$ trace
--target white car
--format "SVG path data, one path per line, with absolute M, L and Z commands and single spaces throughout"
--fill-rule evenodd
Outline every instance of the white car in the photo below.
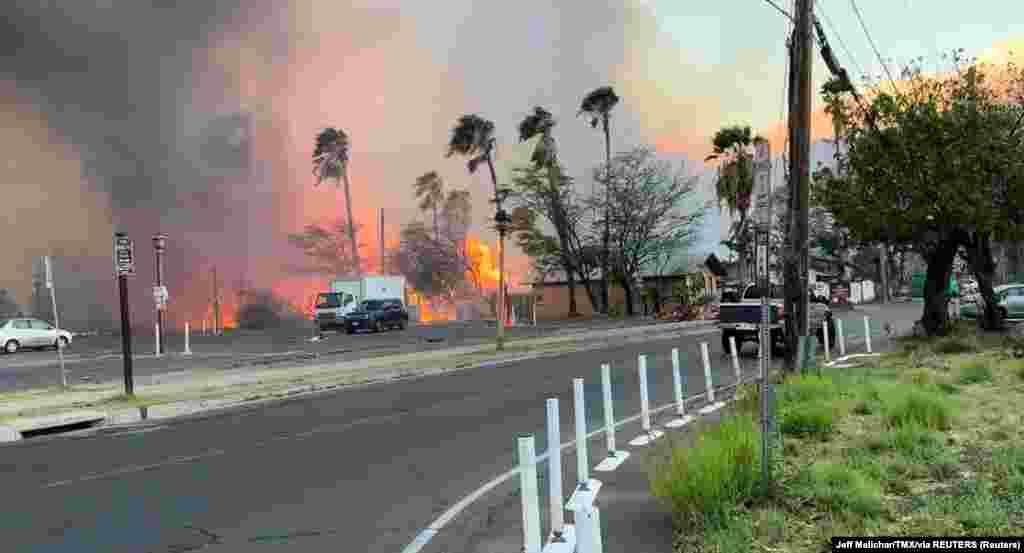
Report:
M 5 353 L 15 353 L 22 348 L 68 347 L 72 341 L 72 333 L 65 330 L 58 329 L 48 322 L 42 320 L 30 318 L 11 318 L 7 319 L 0 319 L 0 345 Z

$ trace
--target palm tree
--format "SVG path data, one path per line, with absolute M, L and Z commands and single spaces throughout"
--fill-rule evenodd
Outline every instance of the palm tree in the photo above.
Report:
M 444 184 L 442 179 L 435 170 L 419 176 L 414 184 L 415 195 L 420 201 L 419 208 L 424 211 L 431 210 L 433 214 L 433 228 L 435 241 L 440 241 L 439 222 L 439 210 L 444 199 L 444 194 L 443 190 Z
M 592 91 L 584 97 L 581 103 L 579 114 L 589 118 L 591 126 L 596 129 L 600 122 L 605 139 L 606 167 L 605 198 L 605 221 L 602 244 L 602 287 L 601 292 L 602 312 L 607 313 L 609 306 L 609 265 L 610 223 L 608 215 L 608 187 L 610 183 L 609 178 L 611 171 L 610 120 L 612 111 L 619 102 L 619 97 L 611 86 L 603 86 Z
M 493 162 L 493 156 L 496 144 L 494 123 L 475 114 L 467 114 L 460 117 L 453 128 L 446 157 L 450 157 L 457 154 L 468 158 L 467 167 L 470 174 L 474 174 L 480 163 L 487 163 L 494 189 L 497 211 L 495 219 L 498 224 L 499 236 L 499 283 L 498 287 L 496 313 L 498 320 L 496 325 L 497 329 L 496 349 L 500 351 L 504 349 L 504 316 L 505 307 L 504 289 L 505 285 L 504 270 L 504 241 L 507 215 L 501 207 L 506 191 L 499 189 Z
M 753 137 L 750 127 L 731 126 L 722 128 L 716 133 L 712 141 L 713 153 L 706 157 L 705 161 L 722 160 L 723 162 L 719 169 L 716 182 L 716 195 L 720 204 L 724 203 L 731 214 L 738 213 L 740 218 L 733 226 L 731 240 L 737 247 L 741 279 L 747 279 L 747 217 L 754 185 L 752 168 L 752 155 L 749 150 L 752 144 L 764 140 L 760 137 Z
M 523 142 L 539 136 L 540 138 L 531 156 L 534 166 L 540 169 L 547 169 L 552 201 L 550 206 L 560 244 L 563 268 L 566 274 L 569 296 L 569 317 L 579 317 L 575 294 L 575 274 L 576 268 L 571 256 L 567 225 L 567 218 L 561 202 L 554 200 L 560 196 L 560 189 L 563 185 L 562 176 L 557 157 L 557 147 L 552 132 L 555 122 L 551 113 L 537 105 L 532 113 L 526 116 L 518 127 L 520 141 Z
M 325 129 L 317 135 L 313 156 L 313 173 L 317 178 L 316 185 L 329 178 L 335 178 L 339 186 L 343 182 L 347 216 L 347 232 L 356 269 L 357 275 L 362 276 L 362 268 L 359 253 L 353 216 L 350 186 L 348 175 L 348 169 L 350 142 L 346 133 L 342 130 L 329 127 Z

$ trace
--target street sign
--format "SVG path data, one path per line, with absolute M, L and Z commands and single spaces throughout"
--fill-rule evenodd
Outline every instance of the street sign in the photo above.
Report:
M 115 270 L 117 276 L 135 276 L 134 251 L 134 242 L 128 238 L 123 236 L 115 236 L 114 248 Z
M 52 268 L 51 263 L 50 256 L 44 256 L 43 259 L 45 279 L 45 286 L 48 290 L 53 288 L 53 281 Z
M 162 309 L 166 307 L 166 304 L 169 298 L 169 294 L 166 286 L 153 286 L 153 296 L 156 304 L 159 309 Z
M 770 147 L 768 141 L 758 141 L 754 146 L 754 184 L 757 197 L 756 211 L 758 223 L 763 226 L 770 225 L 771 162 L 770 155 Z

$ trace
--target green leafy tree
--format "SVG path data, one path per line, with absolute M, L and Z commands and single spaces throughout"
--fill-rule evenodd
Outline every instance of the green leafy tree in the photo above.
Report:
M 611 113 L 621 100 L 611 86 L 604 86 L 596 89 L 584 96 L 578 114 L 587 118 L 592 128 L 596 129 L 600 123 L 605 140 L 605 151 L 606 173 L 610 173 L 612 161 L 610 135 Z M 609 246 L 611 238 L 610 227 L 606 225 L 602 234 L 601 264 L 602 268 L 601 309 L 603 313 L 608 313 L 609 301 L 608 290 L 610 263 L 610 251 Z M 608 197 L 607 182 L 605 188 L 606 201 L 604 206 L 607 208 Z M 606 180 L 599 176 L 597 181 L 602 182 Z M 603 219 L 608 220 L 608 216 L 606 213 Z
M 1016 133 L 1023 112 L 1019 92 L 1023 81 L 1020 70 L 1012 65 L 1002 69 L 998 82 L 992 77 L 990 68 L 960 59 L 959 54 L 953 57 L 954 71 L 945 76 L 926 76 L 916 65 L 907 69 L 899 91 L 893 92 L 876 87 L 870 91 L 871 103 L 846 103 L 841 106 L 848 123 L 848 151 L 841 156 L 839 176 L 818 172 L 813 191 L 858 241 L 909 244 L 922 255 L 927 265 L 922 325 L 930 335 L 942 334 L 947 330 L 946 290 L 956 253 L 961 246 L 967 249 L 968 259 L 988 306 L 994 306 L 992 240 L 1020 237 L 1024 192 L 1024 156 Z M 983 319 L 988 326 L 999 326 L 999 312 L 986 308 Z
M 339 185 L 343 183 L 345 202 L 347 228 L 346 229 L 354 261 L 357 274 L 362 275 L 362 266 L 360 261 L 356 233 L 356 225 L 353 217 L 351 193 L 348 172 L 350 145 L 349 137 L 343 130 L 334 128 L 326 128 L 316 136 L 313 154 L 313 160 L 314 174 L 317 178 L 316 185 L 326 179 L 334 178 Z

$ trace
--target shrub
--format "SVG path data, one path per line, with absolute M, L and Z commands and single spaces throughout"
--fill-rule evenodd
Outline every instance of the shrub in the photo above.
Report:
M 903 387 L 895 387 L 890 389 L 883 399 L 883 403 L 886 420 L 890 427 L 894 427 L 916 423 L 925 428 L 940 430 L 948 430 L 952 427 L 953 410 L 948 398 L 927 391 Z
M 993 376 L 990 368 L 987 363 L 980 359 L 972 359 L 961 366 L 959 381 L 960 384 L 973 384 L 991 381 Z
M 941 434 L 927 429 L 916 423 L 910 423 L 885 432 L 883 439 L 887 441 L 891 448 L 900 452 L 909 458 L 918 461 L 928 461 L 943 453 L 943 442 Z
M 759 437 L 754 420 L 747 416 L 730 416 L 723 419 L 720 424 L 697 435 L 695 444 L 691 447 L 677 445 L 670 450 L 667 459 L 653 466 L 650 476 L 650 486 L 653 495 L 668 504 L 676 518 L 685 525 L 698 528 L 721 527 L 737 504 L 754 495 L 760 464 Z
M 802 471 L 796 480 L 794 492 L 812 500 L 821 508 L 833 513 L 853 513 L 868 517 L 874 517 L 882 513 L 881 485 L 877 482 L 869 478 L 862 473 L 848 466 L 834 463 L 816 463 Z
M 955 394 L 960 392 L 960 389 L 952 383 L 943 381 L 937 384 L 938 389 L 944 393 L 951 395 Z
M 816 401 L 814 402 L 802 403 L 790 406 L 782 412 L 782 419 L 780 427 L 782 433 L 799 436 L 807 436 L 812 435 L 824 438 L 834 430 L 837 415 L 835 407 L 825 401 Z
M 788 377 L 779 391 L 780 402 L 786 404 L 826 400 L 840 397 L 840 391 L 834 380 L 828 376 L 820 376 L 807 374 Z

